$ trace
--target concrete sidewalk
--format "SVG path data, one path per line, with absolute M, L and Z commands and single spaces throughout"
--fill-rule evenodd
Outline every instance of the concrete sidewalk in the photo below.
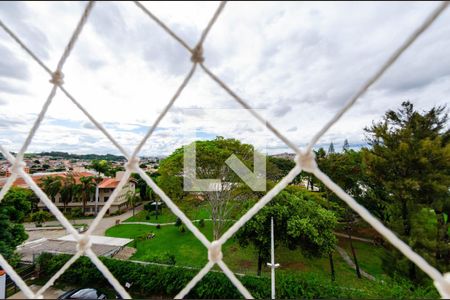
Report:
M 111 227 L 115 225 L 116 220 L 120 220 L 120 222 L 124 221 L 129 218 L 133 216 L 133 211 L 131 208 L 130 210 L 120 215 L 116 216 L 104 217 L 100 222 L 96 229 L 94 230 L 93 235 L 104 235 L 106 230 Z M 93 222 L 94 218 L 90 219 L 84 219 L 68 220 L 73 224 L 85 224 L 89 225 Z M 46 226 L 62 226 L 58 220 L 53 220 L 55 221 L 50 221 L 45 223 Z M 27 223 L 23 223 L 25 229 L 29 229 L 36 228 L 35 224 L 29 222 Z M 135 208 L 135 215 L 143 209 L 143 204 Z
M 68 235 L 67 229 L 63 228 L 59 221 L 50 221 L 45 223 L 45 225 L 57 226 L 59 229 L 37 230 L 32 230 L 36 228 L 34 223 L 24 223 L 25 228 L 29 237 L 26 242 L 28 242 L 43 238 L 52 239 L 57 239 L 64 236 Z M 121 215 L 103 218 L 100 222 L 96 229 L 94 230 L 93 235 L 104 236 L 107 229 L 115 225 L 116 220 L 124 221 L 132 216 L 132 210 L 130 210 Z M 68 220 L 73 224 L 85 224 L 90 225 L 94 219 L 79 219 L 75 220 Z M 135 214 L 144 209 L 143 208 L 143 204 L 135 208 Z

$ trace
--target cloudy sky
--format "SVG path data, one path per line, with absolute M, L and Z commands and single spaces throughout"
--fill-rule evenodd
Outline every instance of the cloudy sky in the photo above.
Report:
M 426 17 L 436 6 L 438 2 L 358 3 L 339 3 L 269 2 L 261 3 L 233 2 L 228 4 L 207 38 L 204 48 L 205 63 L 236 92 L 296 144 L 304 147 L 309 140 Z M 191 67 L 190 54 L 132 3 L 97 3 L 63 71 L 66 89 L 122 144 L 131 151 L 140 140 L 179 86 Z M 319 145 L 335 144 L 339 150 L 345 138 L 354 146 L 364 144 L 364 127 L 379 119 L 387 109 L 397 109 L 403 100 L 410 100 L 421 110 L 450 102 L 450 8 L 432 26 L 340 121 L 319 141 Z M 219 135 L 235 138 L 265 146 L 270 154 L 289 150 L 261 126 L 199 68 L 188 86 L 140 153 L 146 155 L 167 154 L 194 138 L 209 138 Z M 18 151 L 51 89 L 48 75 L 0 28 L 0 143 L 13 151 Z M 83 10 L 85 2 L 0 2 L 0 17 L 50 68 L 54 68 Z M 66 151 L 76 153 L 119 153 L 116 149 L 63 94 L 58 92 L 28 151 Z M 160 3 L 153 2 L 143 4 L 193 47 L 217 6 L 217 2 Z

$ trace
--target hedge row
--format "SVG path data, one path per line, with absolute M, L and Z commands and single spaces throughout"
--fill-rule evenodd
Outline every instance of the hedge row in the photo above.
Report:
M 291 299 L 296 298 L 428 298 L 434 298 L 438 296 L 433 289 L 413 289 L 411 284 L 373 284 L 374 288 L 367 291 L 340 287 L 311 273 L 293 274 L 278 272 L 277 277 L 277 298 Z M 122 285 L 128 282 L 133 284 L 129 291 L 133 297 L 146 298 L 158 296 L 173 297 L 195 276 L 198 271 L 177 267 L 166 267 L 154 265 L 146 265 L 106 258 L 100 258 Z M 189 293 L 188 298 L 224 298 L 233 299 L 242 297 L 237 290 L 223 273 L 215 272 L 209 272 Z M 87 257 L 80 257 L 60 278 L 57 282 L 77 286 L 88 286 L 92 284 L 109 286 L 108 282 Z M 41 278 L 48 278 L 60 269 L 70 257 L 69 255 L 62 255 L 42 254 L 38 259 L 38 270 Z M 255 298 L 270 298 L 270 277 L 243 276 L 238 278 Z

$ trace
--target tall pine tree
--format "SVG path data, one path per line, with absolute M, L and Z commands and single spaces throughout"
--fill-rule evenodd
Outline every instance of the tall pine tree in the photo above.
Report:
M 347 139 L 345 139 L 343 146 L 343 148 L 342 148 L 344 152 L 349 150 L 350 148 L 350 146 Z
M 331 142 L 329 146 L 327 154 L 331 154 L 336 152 L 335 151 L 333 142 Z
M 443 271 L 450 271 L 450 254 L 447 216 L 450 212 L 450 131 L 446 129 L 448 118 L 444 107 L 435 107 L 428 111 L 421 113 L 415 110 L 412 103 L 404 102 L 398 111 L 388 111 L 381 121 L 365 129 L 371 149 L 364 151 L 364 161 L 367 168 L 367 174 L 381 184 L 379 188 L 385 190 L 385 199 L 379 199 L 386 202 L 389 214 L 388 225 L 407 243 L 427 260 Z M 386 270 L 408 275 L 411 280 L 420 281 L 423 274 L 419 272 L 413 263 L 409 261 L 393 248 L 385 261 Z

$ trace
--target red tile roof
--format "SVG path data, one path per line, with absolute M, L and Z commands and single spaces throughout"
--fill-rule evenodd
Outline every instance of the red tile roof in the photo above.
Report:
M 35 182 L 39 185 L 42 179 L 43 178 L 48 176 L 65 178 L 67 175 L 67 173 L 62 172 L 60 173 L 52 173 L 35 175 L 33 174 L 30 175 L 34 181 Z M 80 183 L 80 179 L 81 177 L 85 177 L 94 176 L 95 174 L 88 172 L 75 172 L 71 174 L 73 174 L 76 182 L 77 184 Z M 13 184 L 13 186 L 24 187 L 28 187 L 28 185 L 23 178 L 17 178 Z M 3 187 L 6 182 L 6 177 L 5 179 L 0 181 L 0 187 Z
M 118 186 L 119 182 L 119 180 L 117 180 L 114 178 L 104 178 L 102 182 L 99 184 L 99 188 L 114 188 Z

